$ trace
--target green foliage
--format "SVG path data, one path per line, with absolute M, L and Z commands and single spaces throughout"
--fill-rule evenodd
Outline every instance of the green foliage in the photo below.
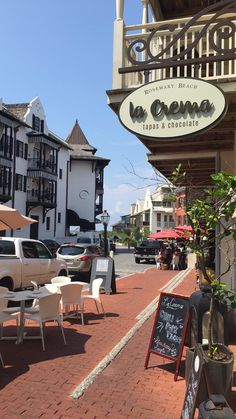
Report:
M 211 283 L 212 291 L 213 289 L 214 296 L 218 301 L 229 306 L 229 307 L 233 309 L 236 308 L 236 296 L 235 292 L 229 289 L 228 289 L 226 284 L 221 282 L 218 280 L 213 280 Z
M 211 265 L 209 257 L 216 244 L 220 248 L 221 241 L 225 238 L 236 241 L 236 222 L 235 218 L 236 212 L 236 176 L 222 171 L 211 176 L 212 182 L 212 186 L 204 190 L 205 194 L 203 198 L 194 200 L 187 205 L 186 212 L 191 226 L 193 230 L 192 241 L 189 241 L 189 245 L 197 255 L 199 267 L 208 283 L 210 284 L 212 290 L 211 294 L 210 315 L 208 335 L 209 349 L 209 356 L 217 360 L 217 346 L 214 345 L 212 339 L 212 333 L 214 309 L 214 303 L 215 299 L 227 305 L 233 309 L 236 308 L 236 296 L 234 292 L 227 288 L 226 284 L 222 283 L 221 279 L 231 268 L 235 261 L 234 259 L 230 259 L 226 254 L 225 260 L 227 266 L 224 272 L 220 272 L 217 279 Z M 181 173 L 181 165 L 179 165 L 173 173 L 173 180 L 176 186 L 181 183 L 186 173 Z M 188 187 L 188 195 L 191 196 L 191 192 Z

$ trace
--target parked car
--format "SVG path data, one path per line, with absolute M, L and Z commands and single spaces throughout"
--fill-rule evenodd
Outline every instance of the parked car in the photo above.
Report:
M 46 240 L 41 240 L 47 247 L 52 254 L 53 255 L 55 255 L 57 250 L 60 246 L 60 244 L 54 240 L 50 239 L 44 239 Z
M 57 251 L 57 258 L 65 261 L 70 274 L 87 273 L 86 278 L 90 277 L 93 259 L 97 257 L 102 256 L 102 251 L 100 247 L 95 245 L 83 244 L 62 244 Z
M 33 281 L 40 285 L 49 282 L 55 276 L 68 276 L 68 271 L 66 263 L 62 260 L 57 258 L 51 254 L 47 248 L 41 241 L 26 238 L 0 237 L 0 286 L 5 286 L 11 290 L 32 287 L 31 281 Z

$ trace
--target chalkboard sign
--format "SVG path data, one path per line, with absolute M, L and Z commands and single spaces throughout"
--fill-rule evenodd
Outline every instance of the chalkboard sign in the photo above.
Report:
M 204 359 L 203 352 L 202 348 L 200 344 L 196 344 L 191 365 L 186 391 L 185 397 L 181 414 L 181 419 L 193 419 L 196 407 L 196 403 L 203 369 L 204 365 Z
M 147 357 L 146 358 L 145 367 L 146 369 L 149 361 L 150 353 L 158 354 L 165 358 L 177 360 L 176 369 L 174 379 L 177 379 L 181 357 L 182 355 L 186 332 L 189 315 L 189 299 L 185 296 L 175 294 L 161 293 L 152 331 Z
M 112 258 L 108 257 L 98 257 L 93 260 L 92 267 L 92 269 L 90 279 L 90 287 L 92 287 L 92 283 L 94 279 L 98 278 L 103 278 L 103 282 L 101 286 L 103 288 L 104 288 L 106 294 L 110 294 L 111 288 L 114 293 L 116 291 L 115 284 L 114 266 L 114 262 Z

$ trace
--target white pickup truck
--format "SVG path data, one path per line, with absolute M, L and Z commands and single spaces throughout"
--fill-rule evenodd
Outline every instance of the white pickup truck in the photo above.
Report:
M 57 276 L 68 275 L 68 270 L 65 262 L 54 257 L 43 243 L 34 239 L 20 238 L 0 237 L 0 286 L 4 286 L 12 290 L 26 288 L 32 286 L 31 281 L 35 281 L 38 285 L 50 282 L 51 278 Z

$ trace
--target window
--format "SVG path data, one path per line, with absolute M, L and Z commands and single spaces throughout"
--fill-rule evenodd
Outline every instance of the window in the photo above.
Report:
M 85 250 L 83 247 L 76 246 L 70 245 L 72 246 L 61 246 L 58 252 L 59 254 L 64 255 L 69 255 L 74 256 L 83 254 Z
M 32 242 L 25 241 L 27 242 L 22 242 L 22 244 L 23 254 L 25 258 L 38 258 L 38 253 L 36 245 L 36 243 Z
M 40 132 L 40 118 L 36 116 L 33 113 L 32 118 L 32 126 L 33 130 Z
M 22 157 L 23 159 L 24 147 L 24 143 L 21 141 L 17 140 L 16 143 L 16 156 L 18 157 Z
M 27 184 L 27 176 L 24 176 L 24 182 L 23 187 L 23 191 L 26 192 Z
M 38 256 L 41 259 L 47 259 L 51 258 L 51 255 L 48 250 L 44 245 L 40 243 L 36 243 L 36 245 Z M 48 218 L 50 219 L 49 216 Z
M 50 217 L 46 217 L 46 230 L 50 230 Z
M 4 166 L 0 166 L 0 181 L 1 193 L 4 195 L 10 195 L 11 191 L 11 168 L 6 167 Z
M 156 217 L 157 222 L 161 222 L 161 215 L 162 214 L 158 213 L 157 212 Z
M 153 201 L 153 206 L 162 206 L 162 201 Z
M 0 240 L 0 254 L 3 255 L 15 255 L 15 246 L 14 242 L 13 242 L 6 240 Z
M 58 212 L 58 221 L 57 219 L 58 223 L 61 223 L 61 214 L 62 213 Z
M 59 169 L 59 179 L 62 179 L 62 169 Z
M 27 160 L 28 156 L 28 144 L 24 144 L 24 159 Z
M 20 191 L 24 190 L 23 189 L 23 176 L 19 174 L 16 174 L 15 177 L 15 190 Z

